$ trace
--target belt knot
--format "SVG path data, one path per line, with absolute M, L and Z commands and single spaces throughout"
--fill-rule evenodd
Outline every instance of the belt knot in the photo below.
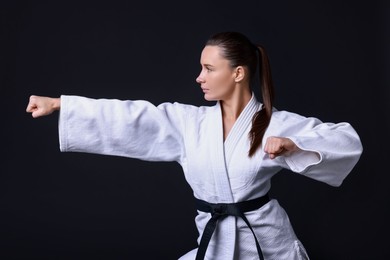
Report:
M 224 203 L 220 203 L 218 204 L 212 205 L 211 208 L 211 213 L 214 217 L 214 215 L 220 216 L 227 215 L 228 213 L 228 205 Z

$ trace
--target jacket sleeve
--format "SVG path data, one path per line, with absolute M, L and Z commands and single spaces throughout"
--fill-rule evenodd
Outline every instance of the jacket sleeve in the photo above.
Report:
M 304 117 L 294 113 L 283 111 L 277 111 L 271 121 L 269 128 L 271 133 L 291 139 L 301 150 L 285 156 L 278 160 L 282 167 L 333 186 L 340 186 L 345 178 L 352 170 L 358 161 L 362 153 L 363 149 L 361 141 L 355 129 L 348 122 L 334 123 L 325 123 L 316 118 L 310 117 Z
M 125 101 L 113 99 L 94 99 L 83 97 L 62 95 L 59 122 L 59 132 L 60 150 L 63 152 L 81 152 L 128 157 L 144 160 L 153 161 L 176 161 L 180 163 L 184 155 L 183 133 L 184 131 L 184 118 L 185 112 L 182 111 L 185 106 L 177 103 L 164 103 L 158 106 L 155 106 L 149 102 L 141 100 L 135 101 Z

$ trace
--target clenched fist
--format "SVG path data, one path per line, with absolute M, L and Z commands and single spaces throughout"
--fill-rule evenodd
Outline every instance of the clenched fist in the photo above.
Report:
M 270 159 L 273 159 L 281 155 L 287 155 L 292 152 L 299 150 L 299 149 L 295 144 L 295 143 L 288 138 L 271 136 L 267 138 L 266 143 L 264 147 L 264 151 L 269 154 Z
M 26 112 L 31 113 L 32 113 L 32 117 L 35 118 L 48 115 L 54 112 L 55 111 L 60 109 L 60 98 L 56 98 L 37 96 L 34 95 L 30 96 L 29 102 L 26 109 Z

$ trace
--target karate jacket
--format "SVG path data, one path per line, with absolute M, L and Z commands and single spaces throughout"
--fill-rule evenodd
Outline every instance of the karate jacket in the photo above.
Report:
M 278 136 L 290 138 L 300 149 L 300 151 L 271 160 L 261 146 L 252 158 L 247 155 L 251 144 L 248 135 L 251 128 L 252 117 L 262 106 L 253 93 L 251 98 L 224 141 L 221 105 L 217 102 L 210 106 L 196 106 L 178 103 L 163 103 L 157 106 L 147 101 L 139 100 L 95 99 L 77 96 L 62 95 L 59 122 L 59 134 L 60 150 L 64 152 L 83 152 L 128 157 L 150 161 L 171 161 L 179 163 L 195 197 L 211 203 L 231 203 L 249 200 L 265 195 L 270 189 L 272 177 L 283 168 L 333 186 L 339 186 L 357 163 L 362 152 L 362 145 L 358 135 L 352 126 L 347 122 L 335 123 L 325 123 L 316 118 L 302 116 L 291 112 L 274 109 L 270 123 L 264 135 L 263 144 L 269 136 Z M 262 248 L 265 259 L 285 260 L 309 259 L 303 245 L 296 236 L 285 211 L 274 198 L 268 203 L 257 210 L 245 213 Z M 219 260 L 240 260 L 258 259 L 254 238 L 251 232 L 243 220 L 232 215 L 220 220 L 212 237 L 206 253 L 206 259 Z M 199 212 L 194 220 L 199 233 L 198 243 L 211 213 Z M 180 260 L 195 259 L 197 248 L 180 257 Z

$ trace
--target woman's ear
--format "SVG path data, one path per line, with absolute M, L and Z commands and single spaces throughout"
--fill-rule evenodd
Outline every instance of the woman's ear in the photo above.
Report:
M 246 72 L 243 66 L 237 66 L 235 69 L 234 79 L 236 83 L 241 82 L 245 77 Z

